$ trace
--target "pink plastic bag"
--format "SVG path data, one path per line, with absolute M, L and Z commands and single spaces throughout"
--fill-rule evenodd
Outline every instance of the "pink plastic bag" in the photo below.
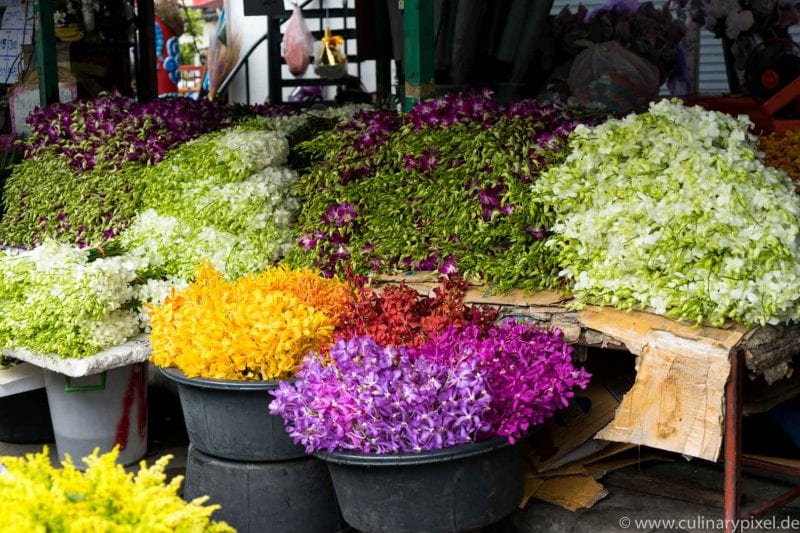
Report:
M 291 74 L 297 77 L 303 76 L 308 68 L 314 51 L 314 40 L 312 35 L 308 28 L 299 6 L 295 5 L 293 13 L 287 23 L 286 30 L 283 37 L 282 45 L 284 58 Z

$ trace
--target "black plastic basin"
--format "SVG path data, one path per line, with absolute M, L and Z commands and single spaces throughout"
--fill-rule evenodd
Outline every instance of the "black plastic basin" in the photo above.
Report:
M 349 525 L 360 531 L 402 533 L 462 531 L 486 526 L 510 514 L 519 504 L 523 496 L 523 460 L 518 447 L 509 445 L 506 439 L 495 438 L 482 442 L 420 453 L 379 455 L 348 452 L 316 453 L 317 457 L 327 462 L 343 517 Z
M 188 501 L 200 496 L 209 495 L 209 504 L 219 504 L 222 508 L 214 513 L 213 518 L 225 521 L 241 533 L 332 533 L 340 529 L 340 518 L 329 474 L 324 463 L 310 457 L 288 461 L 254 463 L 230 461 L 208 456 L 190 446 L 187 459 L 184 498 Z
M 303 447 L 295 445 L 285 430 L 283 419 L 279 415 L 270 415 L 268 407 L 273 398 L 272 391 L 278 387 L 279 381 L 233 381 L 186 377 L 179 369 L 161 368 L 163 374 L 177 383 L 180 398 L 190 442 L 201 452 L 219 458 L 242 461 L 278 461 L 294 459 L 307 456 Z

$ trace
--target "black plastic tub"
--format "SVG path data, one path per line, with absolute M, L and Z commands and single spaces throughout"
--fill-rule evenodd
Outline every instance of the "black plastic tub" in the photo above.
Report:
M 328 471 L 324 463 L 309 457 L 297 460 L 260 463 L 237 462 L 215 458 L 200 452 L 190 445 L 187 459 L 184 498 L 188 501 L 200 496 L 209 495 L 209 504 L 219 504 L 222 508 L 214 513 L 214 519 L 225 521 L 241 533 L 331 533 L 341 529 L 341 522 L 336 500 Z
M 163 374 L 177 383 L 189 439 L 196 449 L 206 454 L 223 459 L 254 462 L 290 460 L 306 456 L 304 449 L 294 444 L 285 430 L 283 419 L 279 416 L 269 414 L 268 405 L 273 400 L 272 391 L 278 387 L 279 381 L 233 381 L 198 378 L 187 378 L 180 370 L 160 368 Z
M 54 434 L 46 391 L 43 388 L 0 398 L 0 441 L 19 444 L 41 444 L 54 442 Z
M 506 439 L 495 438 L 483 442 L 412 454 L 377 455 L 348 452 L 318 453 L 314 455 L 327 462 L 344 521 L 359 531 L 402 533 L 462 531 L 486 526 L 501 519 L 515 510 L 523 496 L 523 460 L 518 447 L 510 445 Z

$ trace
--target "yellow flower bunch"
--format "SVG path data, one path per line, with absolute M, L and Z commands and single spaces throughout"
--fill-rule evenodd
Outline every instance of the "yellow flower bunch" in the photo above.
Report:
M 60 469 L 52 467 L 46 447 L 42 452 L 21 457 L 1 457 L 0 461 L 8 470 L 0 476 L 0 521 L 3 533 L 28 533 L 54 531 L 67 533 L 106 532 L 122 533 L 131 532 L 145 532 L 152 533 L 180 531 L 196 533 L 225 533 L 236 531 L 224 522 L 211 522 L 210 517 L 219 505 L 203 506 L 209 497 L 198 498 L 187 503 L 177 493 L 183 478 L 179 475 L 167 484 L 164 469 L 172 456 L 165 456 L 148 468 L 143 460 L 139 471 L 135 476 L 116 463 L 117 449 L 100 456 L 97 451 L 82 460 L 88 466 L 85 472 L 79 471 L 68 457 Z
M 248 276 L 235 281 L 228 281 L 206 261 L 197 268 L 195 282 L 181 292 L 172 292 L 162 305 L 151 309 L 151 328 L 152 360 L 157 366 L 178 368 L 190 377 L 236 380 L 281 379 L 292 376 L 299 366 L 304 355 L 311 351 L 323 351 L 330 345 L 337 318 L 320 311 L 316 305 L 338 315 L 349 293 L 344 285 L 334 280 L 313 281 L 309 278 L 317 275 L 310 271 L 295 272 L 284 268 L 273 269 L 257 276 Z

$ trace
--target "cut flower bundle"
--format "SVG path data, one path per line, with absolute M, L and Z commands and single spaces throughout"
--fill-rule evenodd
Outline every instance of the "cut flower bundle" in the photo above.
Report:
M 464 444 L 498 436 L 513 442 L 526 434 L 530 427 L 541 423 L 569 402 L 573 388 L 587 386 L 589 375 L 573 366 L 570 347 L 564 342 L 561 332 L 511 320 L 492 326 L 496 311 L 467 308 L 463 303 L 463 281 L 448 280 L 434 297 L 412 296 L 404 286 L 388 288 L 379 295 L 365 291 L 369 297 L 349 306 L 336 333 L 338 340 L 329 351 L 308 354 L 292 382 L 281 383 L 270 406 L 271 413 L 283 416 L 289 434 L 309 452 L 347 450 L 379 454 L 424 451 Z M 454 318 L 450 323 L 439 314 L 444 309 L 452 309 Z M 383 341 L 378 342 L 363 331 L 371 332 Z
M 299 148 L 321 161 L 297 182 L 298 197 L 305 198 L 298 219 L 298 244 L 290 255 L 291 264 L 312 265 L 330 274 L 350 269 L 363 274 L 374 272 L 434 271 L 479 276 L 506 289 L 516 286 L 533 289 L 558 285 L 558 264 L 544 242 L 551 220 L 530 193 L 530 185 L 544 168 L 563 160 L 567 136 L 580 121 L 562 107 L 526 100 L 506 106 L 497 105 L 489 93 L 449 96 L 421 103 L 406 115 L 383 111 L 359 112 L 351 121 L 304 144 Z
M 290 222 L 297 203 L 289 191 L 296 178 L 296 173 L 284 166 L 289 153 L 288 143 L 283 135 L 252 126 L 241 126 L 217 133 L 205 135 L 176 149 L 160 164 L 147 169 L 144 176 L 146 187 L 143 202 L 144 210 L 135 217 L 129 230 L 120 236 L 120 243 L 133 254 L 145 259 L 148 265 L 143 274 L 149 277 L 175 276 L 182 279 L 190 279 L 195 265 L 206 259 L 230 278 L 261 270 L 284 254 L 291 242 Z
M 282 382 L 269 409 L 285 418 L 289 434 L 309 452 L 343 450 L 376 453 L 418 452 L 469 443 L 495 436 L 506 437 L 512 442 L 525 435 L 531 426 L 539 424 L 567 405 L 574 387 L 585 388 L 589 375 L 572 365 L 571 350 L 558 331 L 548 332 L 537 327 L 511 321 L 490 329 L 487 335 L 481 337 L 474 326 L 458 332 L 452 328 L 419 349 L 381 346 L 367 336 L 338 341 L 328 354 L 311 356 L 305 360 L 294 383 Z
M 798 320 L 800 310 L 800 201 L 787 174 L 765 165 L 757 152 L 757 139 L 748 133 L 749 123 L 745 117 L 736 118 L 666 100 L 650 106 L 650 112 L 610 121 L 594 128 L 578 127 L 571 137 L 572 152 L 564 163 L 542 175 L 533 190 L 558 214 L 551 245 L 560 252 L 559 260 L 578 304 L 597 303 L 628 309 L 638 307 L 692 322 L 720 325 L 729 320 L 746 323 L 771 324 Z
M 339 315 L 345 310 L 351 292 L 344 283 L 334 279 L 325 279 L 308 270 L 294 271 L 280 267 L 229 282 L 207 262 L 198 267 L 195 281 L 183 290 L 171 292 L 162 305 L 153 307 L 151 341 L 153 348 L 152 361 L 160 367 L 178 367 L 186 376 L 230 380 L 271 380 L 291 378 L 305 355 L 311 351 L 324 351 L 330 345 Z
M 98 257 L 93 258 L 88 249 L 79 249 L 47 240 L 43 245 L 27 252 L 7 251 L 0 259 L 0 348 L 23 348 L 64 357 L 84 357 L 123 342 L 140 331 L 136 306 L 137 288 L 134 283 L 140 262 L 130 256 Z

